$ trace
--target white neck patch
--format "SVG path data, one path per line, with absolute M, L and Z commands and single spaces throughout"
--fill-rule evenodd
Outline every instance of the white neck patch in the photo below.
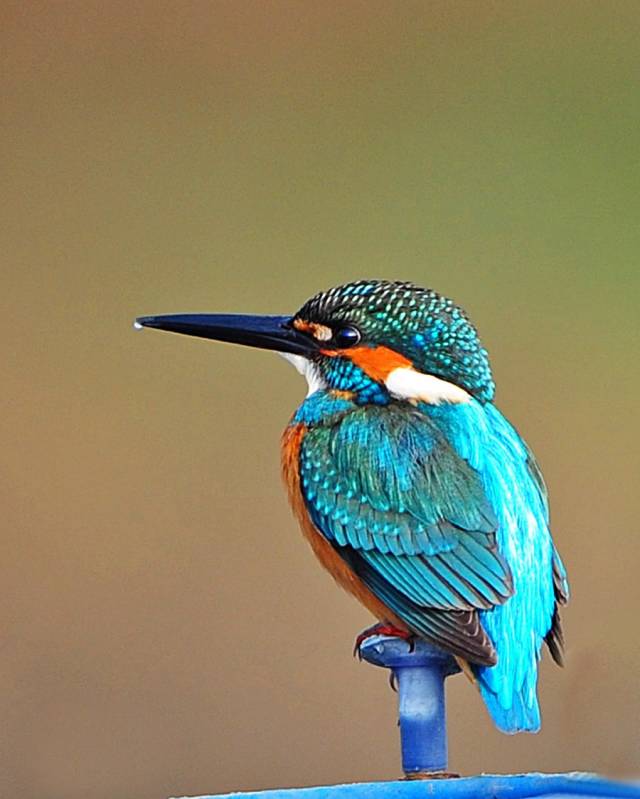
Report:
M 437 405 L 444 403 L 450 403 L 457 404 L 469 402 L 471 397 L 465 390 L 456 385 L 435 376 L 422 373 L 410 367 L 401 367 L 393 370 L 386 376 L 385 383 L 388 390 L 394 397 L 411 400 L 420 401 L 430 404 Z
M 306 378 L 308 386 L 307 397 L 319 390 L 327 389 L 327 385 L 316 366 L 309 360 L 303 356 L 290 353 L 280 352 L 279 355 L 292 364 L 297 371 Z
M 438 405 L 444 403 L 458 404 L 469 402 L 472 398 L 465 390 L 454 384 L 432 375 L 422 373 L 410 367 L 400 367 L 391 371 L 385 380 L 385 386 L 392 396 L 397 398 L 424 402 L 428 404 Z M 294 366 L 294 368 L 307 379 L 308 389 L 307 396 L 328 387 L 326 382 L 315 365 L 309 360 L 303 356 L 290 353 L 277 353 Z

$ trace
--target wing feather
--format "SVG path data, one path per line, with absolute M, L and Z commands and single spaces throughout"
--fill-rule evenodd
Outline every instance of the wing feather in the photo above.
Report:
M 490 665 L 495 662 L 495 651 L 476 613 L 503 603 L 513 592 L 510 570 L 495 546 L 497 522 L 483 490 L 481 478 L 453 449 L 432 421 L 412 406 L 399 404 L 381 409 L 369 406 L 346 414 L 335 426 L 312 428 L 305 434 L 300 451 L 300 485 L 312 522 L 375 595 L 409 627 L 428 640 L 474 662 Z

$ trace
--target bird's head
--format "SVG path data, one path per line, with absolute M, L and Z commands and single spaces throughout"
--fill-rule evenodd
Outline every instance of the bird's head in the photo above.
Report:
M 494 387 L 487 354 L 480 342 L 476 331 L 462 310 L 451 301 L 430 290 L 405 282 L 362 280 L 333 288 L 315 295 L 292 317 L 199 314 L 143 317 L 137 320 L 137 325 L 156 328 L 219 340 L 245 344 L 278 351 L 291 361 L 307 377 L 311 391 L 325 387 L 353 393 L 359 402 L 387 403 L 394 398 L 423 401 L 435 404 L 467 402 L 472 396 L 482 403 L 493 399 Z

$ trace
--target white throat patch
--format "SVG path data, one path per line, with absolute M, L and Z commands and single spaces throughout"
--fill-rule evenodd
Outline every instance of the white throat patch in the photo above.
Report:
M 471 397 L 465 390 L 456 385 L 435 376 L 422 373 L 410 367 L 401 367 L 393 370 L 386 377 L 385 384 L 389 392 L 394 396 L 398 398 L 424 402 L 430 404 L 438 405 L 442 403 L 452 403 L 456 404 L 469 402 Z
M 327 388 L 327 384 L 320 374 L 317 368 L 313 363 L 303 356 L 290 353 L 286 353 L 280 352 L 279 355 L 292 364 L 297 371 L 306 378 L 308 386 L 307 396 L 310 396 L 317 391 Z

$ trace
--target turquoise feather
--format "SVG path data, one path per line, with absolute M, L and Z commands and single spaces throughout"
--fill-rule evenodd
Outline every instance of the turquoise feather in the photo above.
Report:
M 535 731 L 541 722 L 536 693 L 537 665 L 545 641 L 556 661 L 561 662 L 563 646 L 559 609 L 569 598 L 566 571 L 549 535 L 547 491 L 532 452 L 493 404 L 495 387 L 487 353 L 464 311 L 436 292 L 403 282 L 367 280 L 336 287 L 310 298 L 293 317 L 259 317 L 235 315 L 178 315 L 140 318 L 141 325 L 280 351 L 308 377 L 311 394 L 296 412 L 283 442 L 283 466 L 294 508 L 322 563 L 377 614 L 387 613 L 393 624 L 401 620 L 412 632 L 469 662 L 492 718 L 504 732 Z M 310 529 L 305 509 L 324 542 Z
M 384 408 L 352 406 L 351 412 L 342 414 L 334 425 L 310 426 L 300 450 L 300 476 L 303 493 L 312 518 L 319 530 L 338 548 L 351 548 L 353 553 L 342 553 L 359 563 L 358 573 L 366 571 L 365 583 L 374 572 L 393 587 L 394 609 L 401 618 L 412 618 L 419 612 L 416 606 L 450 610 L 479 610 L 504 601 L 511 593 L 511 575 L 496 547 L 496 519 L 483 491 L 481 478 L 454 450 L 427 414 L 406 403 L 395 403 Z M 478 641 L 468 650 L 462 640 L 456 651 L 463 657 L 476 653 Z M 319 391 L 304 404 L 327 403 Z M 301 414 L 308 418 L 314 414 L 310 407 Z M 486 656 L 492 661 L 489 645 Z
M 535 459 L 524 441 L 493 404 L 494 385 L 486 351 L 462 310 L 435 292 L 406 283 L 361 281 L 316 295 L 294 317 L 338 331 L 345 325 L 357 332 L 360 347 L 382 347 L 399 354 L 418 372 L 438 378 L 467 392 L 470 401 L 453 404 L 410 404 L 389 393 L 384 382 L 341 351 L 312 360 L 326 388 L 309 396 L 293 419 L 308 428 L 300 449 L 300 482 L 306 506 L 316 527 L 373 593 L 417 634 L 470 662 L 488 710 L 499 728 L 506 732 L 537 731 L 541 719 L 536 694 L 537 666 L 544 640 L 557 661 L 562 660 L 562 635 L 557 608 L 569 599 L 566 572 L 550 538 L 546 488 Z
M 493 405 L 472 402 L 455 406 L 423 406 L 423 410 L 435 420 L 456 449 L 482 477 L 485 492 L 495 510 L 498 520 L 497 543 L 513 575 L 514 596 L 505 604 L 480 613 L 483 626 L 493 641 L 498 643 L 499 662 L 490 669 L 478 667 L 476 671 L 482 695 L 499 727 L 505 731 L 537 730 L 541 724 L 536 692 L 537 668 L 542 643 L 549 631 L 556 598 L 552 579 L 554 550 L 549 531 L 546 490 L 533 456 L 516 431 Z
M 554 562 L 562 581 L 567 579 L 550 540 L 545 490 L 532 455 L 513 428 L 493 405 L 474 401 L 462 405 L 418 406 L 395 402 L 383 407 L 331 401 L 330 392 L 315 392 L 303 405 L 295 418 L 310 425 L 300 451 L 300 475 L 303 494 L 313 522 L 372 589 L 407 624 L 428 639 L 471 661 L 484 699 L 498 726 L 505 731 L 536 730 L 540 722 L 535 686 L 540 647 L 549 630 L 555 602 L 553 582 L 544 575 L 551 574 Z M 467 641 L 439 611 L 477 611 L 480 624 L 476 640 Z M 488 642 L 480 645 L 484 631 Z

